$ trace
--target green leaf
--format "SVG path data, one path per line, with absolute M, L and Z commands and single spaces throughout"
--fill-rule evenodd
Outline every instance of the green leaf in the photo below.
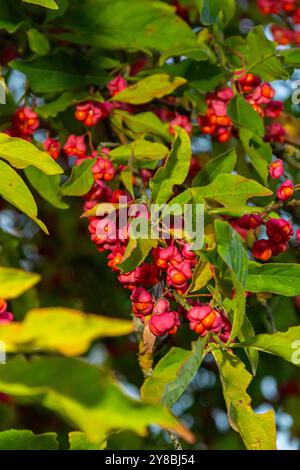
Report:
M 201 186 L 207 184 L 215 179 L 219 174 L 228 173 L 232 172 L 234 169 L 236 164 L 237 158 L 236 152 L 234 148 L 233 148 L 218 156 L 208 161 L 205 166 L 201 170 L 195 177 L 192 183 L 192 187 Z
M 247 277 L 248 267 L 248 258 L 247 253 L 240 236 L 227 222 L 220 220 L 215 220 L 215 227 L 217 246 L 217 250 L 219 255 L 231 271 L 231 276 L 235 294 L 233 302 L 233 314 L 232 329 L 230 337 L 230 340 L 236 337 L 243 325 L 245 318 L 245 309 L 246 305 L 244 289 Z
M 123 102 L 136 105 L 149 103 L 151 101 L 156 98 L 161 98 L 172 93 L 176 89 L 186 83 L 186 79 L 179 77 L 175 77 L 165 74 L 155 74 L 140 80 L 134 84 L 129 86 L 125 89 L 117 94 L 111 99 L 114 101 Z
M 265 135 L 265 130 L 264 123 L 262 119 L 259 115 L 245 99 L 238 95 L 230 101 L 230 102 L 227 108 L 228 115 L 232 120 L 235 126 L 245 128 L 262 137 Z
M 111 214 L 116 211 L 123 208 L 127 208 L 128 204 L 112 203 L 106 202 L 108 203 L 102 202 L 104 203 L 99 203 L 94 206 L 90 209 L 84 212 L 81 216 L 81 218 L 91 217 L 95 216 L 99 217 L 100 216 L 105 216 Z
M 70 446 L 69 450 L 102 450 L 106 448 L 106 443 L 105 436 L 103 436 L 103 439 L 99 440 L 99 443 L 94 443 L 89 441 L 84 433 L 77 431 L 73 431 L 73 432 L 68 433 Z
M 0 433 L 0 451 L 11 450 L 27 450 L 31 451 L 36 450 L 58 450 L 57 434 L 51 432 L 42 434 L 35 434 L 31 431 L 27 430 L 18 430 L 13 429 L 1 432 Z
M 60 113 L 64 111 L 68 108 L 77 104 L 88 100 L 99 101 L 99 102 L 104 100 L 98 92 L 92 95 L 85 91 L 67 91 L 63 93 L 58 97 L 54 100 L 43 105 L 37 108 L 36 107 L 36 111 L 42 118 L 47 119 L 50 117 L 56 117 Z
M 204 64 L 191 59 L 185 59 L 178 63 L 172 64 L 166 64 L 162 67 L 158 67 L 147 72 L 150 73 L 159 73 L 164 72 L 176 76 L 182 77 L 186 79 L 190 87 L 196 88 L 197 91 L 204 92 L 214 91 L 218 87 L 225 83 L 229 79 L 228 72 L 218 66 L 208 62 Z
M 15 33 L 27 20 L 21 5 L 17 3 L 10 1 L 4 0 L 0 0 L 0 28 L 5 30 L 11 34 Z
M 267 184 L 268 174 L 268 167 L 272 160 L 272 148 L 270 144 L 263 141 L 260 137 L 256 135 L 252 132 L 247 129 L 240 129 L 240 139 L 245 151 L 250 159 L 253 166 L 262 180 L 264 184 Z
M 0 158 L 7 160 L 11 165 L 19 169 L 23 169 L 29 166 L 33 166 L 39 169 L 48 175 L 54 175 L 63 173 L 63 170 L 47 152 L 40 150 L 32 144 L 23 139 L 11 137 L 0 132 Z
M 171 57 L 183 56 L 192 59 L 196 61 L 205 61 L 209 60 L 211 62 L 216 63 L 216 57 L 212 49 L 204 43 L 198 42 L 194 47 L 184 48 L 173 47 L 162 54 L 159 60 L 160 65 L 163 65 L 166 60 Z
M 120 146 L 110 151 L 110 157 L 113 162 L 119 164 L 124 164 L 128 163 L 128 160 L 133 157 L 136 165 L 140 162 L 151 162 L 161 160 L 167 156 L 168 152 L 168 148 L 164 145 L 159 143 L 155 143 L 145 140 L 137 140 L 132 143 Z
M 225 400 L 227 409 L 229 422 L 232 428 L 240 434 L 245 445 L 248 450 L 276 450 L 276 433 L 275 418 L 273 410 L 260 414 L 256 414 L 251 407 L 251 399 L 246 391 L 252 379 L 251 374 L 246 370 L 244 365 L 239 358 L 228 351 L 214 350 L 213 354 L 218 366 Z
M 148 239 L 137 238 L 139 239 L 130 238 L 129 242 L 126 248 L 122 262 L 117 266 L 124 272 L 130 272 L 137 268 L 146 258 L 153 247 L 154 248 L 157 244 L 157 240 Z
M 215 220 L 215 229 L 217 245 L 217 250 L 219 255 L 229 268 L 236 276 L 239 283 L 244 287 L 246 282 L 248 269 L 248 256 L 241 237 L 227 222 L 220 220 Z
M 48 233 L 46 226 L 37 218 L 37 207 L 35 202 L 31 193 L 21 178 L 16 171 L 7 164 L 0 160 L 0 195 L 8 202 L 27 215 L 39 225 L 42 230 L 46 233 Z
M 152 201 L 157 204 L 165 204 L 173 194 L 173 185 L 181 185 L 185 180 L 189 172 L 191 157 L 191 145 L 189 137 L 185 130 L 179 127 L 176 127 L 176 136 L 164 166 L 158 169 L 154 176 L 150 181 L 150 188 L 152 192 Z
M 288 331 L 284 332 L 277 332 L 270 334 L 260 334 L 248 339 L 235 347 L 249 348 L 275 355 L 280 357 L 289 362 L 300 367 L 300 326 L 296 326 L 294 327 L 290 327 Z
M 54 0 L 22 0 L 23 2 L 38 5 L 47 8 L 56 10 L 59 8 L 57 4 Z
M 249 266 L 248 276 L 246 286 L 247 291 L 255 293 L 265 292 L 277 294 L 285 296 L 295 296 L 300 295 L 300 285 L 299 281 L 300 277 L 300 265 L 291 263 L 280 263 L 264 264 L 262 265 L 257 263 L 251 262 Z
M 293 67 L 298 68 L 300 67 L 300 52 L 299 48 L 290 48 L 292 49 L 281 50 L 280 53 L 284 58 L 286 64 L 287 64 Z
M 116 118 L 121 120 L 134 134 L 146 134 L 155 135 L 159 136 L 163 138 L 168 142 L 172 140 L 172 137 L 168 130 L 166 125 L 153 113 L 151 111 L 135 114 L 131 114 L 125 111 L 115 110 L 114 114 Z
M 150 404 L 135 400 L 124 394 L 114 381 L 111 375 L 81 360 L 68 358 L 48 357 L 34 358 L 29 362 L 19 356 L 0 367 L 0 391 L 22 400 L 26 397 L 32 404 L 38 404 L 56 413 L 74 428 L 86 434 L 88 440 L 96 443 L 103 439 L 103 435 L 115 430 L 124 429 L 131 430 L 142 436 L 147 435 L 147 429 L 150 424 L 155 424 L 171 430 L 189 442 L 193 442 L 193 436 L 169 411 L 159 404 Z
M 70 177 L 61 187 L 60 191 L 61 195 L 66 196 L 81 196 L 86 194 L 90 190 L 93 185 L 94 181 L 93 173 L 92 172 L 92 168 L 95 162 L 95 159 L 85 159 L 80 165 L 72 167 L 72 172 Z
M 0 267 L 0 298 L 8 299 L 12 299 L 18 297 L 38 283 L 41 279 L 39 275 L 21 270 L 17 269 L 4 267 Z
M 48 202 L 55 207 L 59 209 L 67 209 L 69 206 L 61 200 L 59 191 L 60 187 L 61 179 L 59 175 L 54 175 L 50 176 L 46 175 L 42 172 L 36 168 L 32 167 L 27 167 L 24 171 L 27 178 L 32 187 L 37 191 L 40 196 Z
M 245 315 L 243 324 L 237 336 L 239 340 L 239 341 L 243 341 L 250 339 L 255 336 L 255 331 L 250 321 L 247 316 L 248 315 Z M 255 376 L 257 371 L 259 360 L 259 352 L 256 350 L 252 348 L 245 348 L 245 351 L 249 360 L 252 370 L 253 375 Z M 245 299 L 245 294 L 244 297 Z
M 84 5 L 83 3 L 72 5 L 68 12 L 61 22 L 65 30 L 70 30 L 71 32 L 56 34 L 57 37 L 70 40 L 75 43 L 97 46 L 103 49 L 122 49 L 152 51 L 164 51 L 174 46 L 187 47 L 194 45 L 196 41 L 195 35 L 189 26 L 175 14 L 173 8 L 160 1 L 151 2 L 144 0 L 130 0 L 130 9 L 127 0 L 96 0 L 85 0 Z
M 130 167 L 123 169 L 120 175 L 120 179 L 124 185 L 125 188 L 134 199 L 135 195 L 134 197 L 133 180 L 133 174 L 131 166 L 133 165 L 130 165 Z
M 143 399 L 152 402 L 160 402 L 171 408 L 184 392 L 196 374 L 206 354 L 205 347 L 207 343 L 207 338 L 201 338 L 192 344 L 192 350 L 187 350 L 176 347 L 172 347 L 168 352 L 158 363 L 155 367 L 152 376 L 146 379 L 141 389 L 141 395 Z
M 205 25 L 210 25 L 215 24 L 223 27 L 227 25 L 233 17 L 235 13 L 236 3 L 234 0 L 213 0 L 215 1 L 207 0 L 195 0 L 199 10 L 201 22 Z
M 193 276 L 191 284 L 189 288 L 188 292 L 194 292 L 199 290 L 206 286 L 208 282 L 212 277 L 212 273 L 210 263 L 207 262 L 204 258 L 200 257 L 198 263 L 193 272 Z
M 249 212 L 253 211 L 257 212 L 259 208 L 250 206 L 246 206 L 246 202 L 251 198 L 258 196 L 270 196 L 274 193 L 253 180 L 245 178 L 239 175 L 229 174 L 219 174 L 211 183 L 205 186 L 190 188 L 179 195 L 172 200 L 172 204 L 178 203 L 180 204 L 192 202 L 201 204 L 205 199 L 216 201 L 224 207 L 210 209 L 210 213 L 228 214 L 243 215 L 246 211 Z
M 246 63 L 246 69 L 247 73 L 251 73 L 258 76 L 264 80 L 268 81 L 289 79 L 290 75 L 289 70 L 285 67 L 284 62 L 277 52 L 277 47 L 276 43 L 268 40 L 265 35 L 263 26 L 258 26 L 251 29 L 246 40 L 247 50 L 243 51 L 245 55 Z
M 80 54 L 60 49 L 50 54 L 36 57 L 30 60 L 15 60 L 10 62 L 10 66 L 14 69 L 24 73 L 26 75 L 32 90 L 37 93 L 42 93 L 61 92 L 67 89 L 74 88 L 88 84 L 103 85 L 108 81 L 108 76 L 98 64 L 91 61 L 87 58 Z
M 41 33 L 36 29 L 32 28 L 26 32 L 28 39 L 29 45 L 31 50 L 37 54 L 42 55 L 43 55 L 47 54 L 50 50 L 50 45 L 48 40 L 45 35 Z
M 74 356 L 83 354 L 88 350 L 92 342 L 97 339 L 103 337 L 119 336 L 126 335 L 132 332 L 134 327 L 132 321 L 90 314 L 86 314 L 80 311 L 76 310 L 57 307 L 51 308 L 35 309 L 30 311 L 22 322 L 15 322 L 8 324 L 0 325 L 0 339 L 5 342 L 7 352 L 31 352 L 38 351 L 58 352 L 66 356 Z

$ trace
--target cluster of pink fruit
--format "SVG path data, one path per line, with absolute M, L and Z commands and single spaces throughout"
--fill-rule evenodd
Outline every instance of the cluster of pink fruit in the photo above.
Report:
M 280 45 L 300 45 L 300 31 L 296 28 L 300 23 L 300 6 L 298 0 L 258 0 L 257 3 L 260 10 L 264 15 L 275 15 L 279 17 L 281 22 L 285 19 L 289 27 L 275 24 L 271 25 L 271 30 L 275 41 Z
M 233 135 L 237 135 L 237 132 L 233 125 L 232 121 L 228 115 L 227 109 L 228 105 L 234 96 L 234 88 L 238 91 L 260 116 L 267 119 L 266 128 L 266 141 L 283 143 L 285 140 L 285 130 L 281 124 L 273 120 L 279 116 L 283 110 L 283 106 L 282 102 L 273 100 L 275 92 L 269 83 L 263 81 L 258 77 L 252 74 L 247 74 L 243 72 L 234 82 L 234 86 L 222 88 L 212 93 L 209 93 L 206 97 L 207 110 L 205 115 L 199 116 L 198 120 L 202 134 L 210 135 L 215 139 L 222 143 L 229 141 Z
M 181 321 L 188 321 L 191 329 L 202 337 L 211 331 L 225 341 L 230 337 L 230 323 L 221 309 L 188 300 L 188 308 L 183 308 L 176 300 L 176 295 L 184 295 L 189 287 L 198 258 L 186 243 L 172 241 L 152 249 L 146 261 L 133 271 L 122 273 L 120 268 L 129 239 L 129 227 L 127 222 L 121 225 L 118 211 L 116 221 L 94 215 L 89 217 L 89 230 L 92 241 L 100 252 L 108 251 L 108 266 L 117 273 L 119 282 L 126 288 L 130 290 L 133 314 L 143 322 L 147 322 L 152 333 L 157 336 L 170 335 L 175 333 Z M 82 135 L 69 135 L 63 147 L 57 138 L 49 137 L 43 142 L 45 150 L 56 160 L 63 153 L 77 165 L 88 159 L 95 159 L 92 169 L 94 184 L 88 193 L 84 196 L 84 211 L 88 211 L 101 202 L 118 203 L 123 196 L 128 207 L 135 201 L 125 189 L 112 189 L 110 184 L 126 167 L 120 165 L 114 166 L 108 157 L 109 149 L 104 147 L 96 152 L 92 146 L 91 135 L 87 132 Z M 285 251 L 293 233 L 292 225 L 283 219 L 265 219 L 255 213 L 230 222 L 247 240 L 249 230 L 258 238 L 261 228 L 265 225 L 268 239 L 257 239 L 252 245 L 252 252 L 255 257 L 264 261 Z M 281 115 L 283 108 L 282 103 L 273 100 L 275 92 L 271 86 L 252 74 L 243 74 L 234 80 L 234 87 L 261 116 L 270 120 L 267 129 L 266 140 L 284 142 L 285 132 L 281 125 L 270 121 Z M 201 133 L 210 134 L 221 142 L 227 142 L 236 132 L 227 113 L 227 106 L 233 97 L 233 88 L 226 87 L 208 95 L 206 99 L 208 109 L 206 115 L 198 117 Z M 76 105 L 75 118 L 88 128 L 94 127 L 101 121 L 107 118 L 116 107 L 125 109 L 131 113 L 135 110 L 121 103 L 108 101 L 101 102 L 89 101 Z M 31 140 L 40 123 L 38 116 L 34 110 L 26 106 L 17 110 L 12 119 L 12 126 L 6 133 Z M 168 122 L 170 134 L 174 134 L 174 126 L 182 126 L 191 136 L 192 125 L 189 117 L 172 110 L 173 98 L 169 97 L 166 101 L 171 107 L 156 108 L 155 112 L 163 122 Z M 127 87 L 127 81 L 118 74 L 108 85 L 108 94 L 111 98 Z M 285 203 L 292 195 L 295 188 L 290 180 L 285 180 L 277 190 L 277 198 Z M 282 161 L 278 160 L 270 165 L 270 177 L 281 178 L 285 172 Z M 153 171 L 142 169 L 136 172 L 146 188 Z

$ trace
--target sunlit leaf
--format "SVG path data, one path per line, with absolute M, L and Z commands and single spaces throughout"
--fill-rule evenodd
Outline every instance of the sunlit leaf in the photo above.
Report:
M 62 201 L 59 191 L 60 189 L 61 179 L 59 175 L 54 175 L 50 176 L 46 175 L 42 172 L 36 168 L 32 167 L 27 167 L 24 171 L 27 178 L 31 185 L 38 193 L 41 197 L 50 203 L 50 204 L 59 209 L 66 209 L 69 207 L 66 203 Z
M 131 430 L 142 436 L 147 436 L 147 429 L 150 424 L 155 424 L 171 430 L 189 442 L 193 442 L 193 436 L 169 411 L 159 404 L 150 404 L 135 400 L 124 394 L 109 374 L 83 361 L 76 359 L 51 357 L 35 358 L 29 362 L 18 356 L 0 368 L 0 391 L 11 395 L 18 399 L 25 398 L 34 404 L 38 404 L 61 416 L 68 423 L 86 434 L 88 440 L 97 443 L 103 439 L 103 435 L 118 429 L 126 429 Z
M 237 346 L 253 349 L 278 356 L 295 365 L 300 367 L 300 326 L 293 327 L 290 327 L 288 331 L 284 332 L 277 332 L 270 334 L 260 334 L 248 339 Z
M 36 274 L 17 269 L 5 267 L 0 267 L 0 298 L 8 299 L 12 299 L 18 297 L 29 289 L 30 289 L 40 281 L 40 275 Z
M 276 433 L 275 418 L 273 410 L 268 411 L 260 414 L 255 413 L 251 407 L 251 398 L 247 393 L 247 389 L 253 376 L 246 370 L 244 365 L 238 357 L 227 351 L 215 350 L 213 353 L 218 366 L 223 389 L 223 392 L 226 404 L 229 422 L 232 428 L 239 433 L 245 445 L 248 450 L 276 450 Z
M 46 226 L 37 217 L 37 207 L 33 197 L 26 185 L 16 171 L 7 164 L 0 160 L 0 195 L 8 202 L 27 215 L 39 225 L 42 230 L 46 233 L 48 233 Z
M 53 9 L 55 10 L 59 8 L 57 4 L 54 0 L 22 0 L 23 2 L 38 5 L 46 8 Z
M 152 376 L 146 379 L 142 387 L 141 392 L 143 399 L 153 402 L 160 402 L 171 408 L 186 389 L 196 374 L 205 356 L 205 347 L 207 342 L 207 338 L 201 338 L 192 344 L 192 350 L 187 350 L 176 347 L 172 347 L 169 351 L 158 363 L 155 367 Z
M 156 98 L 161 98 L 166 95 L 170 94 L 177 88 L 185 84 L 186 80 L 180 77 L 174 77 L 164 74 L 154 74 L 141 80 L 134 84 L 129 86 L 125 89 L 117 94 L 112 99 L 115 101 L 123 102 L 136 105 L 148 103 L 149 102 Z
M 74 356 L 82 354 L 88 349 L 93 341 L 102 337 L 106 337 L 126 335 L 132 332 L 134 327 L 132 321 L 103 316 L 82 313 L 81 311 L 57 307 L 30 310 L 22 322 L 15 322 L 8 324 L 0 325 L 0 339 L 5 342 L 7 352 L 51 351 L 58 352 L 67 356 Z
M 60 191 L 61 195 L 66 196 L 81 196 L 87 194 L 93 185 L 94 181 L 93 173 L 91 171 L 96 159 L 85 159 L 81 164 L 72 168 L 72 172 L 70 178 L 61 186 Z
M 206 164 L 198 173 L 193 180 L 192 185 L 193 187 L 201 186 L 207 184 L 212 181 L 220 174 L 227 173 L 231 173 L 234 169 L 237 161 L 237 157 L 235 149 L 231 149 L 226 152 L 214 158 L 209 160 Z
M 177 133 L 170 152 L 163 167 L 161 167 L 150 181 L 150 187 L 152 191 L 152 201 L 157 204 L 162 204 L 167 202 L 173 193 L 173 186 L 182 184 L 187 177 L 190 165 L 191 155 L 191 144 L 188 135 L 184 129 L 177 127 Z
M 249 271 L 246 286 L 246 290 L 253 293 L 266 292 L 287 296 L 295 296 L 300 295 L 300 285 L 299 281 L 300 277 L 300 265 L 292 263 L 285 263 L 259 264 L 253 262 L 249 264 Z
M 11 165 L 19 169 L 25 168 L 29 166 L 34 166 L 48 175 L 63 174 L 63 170 L 47 152 L 39 150 L 37 147 L 24 139 L 11 137 L 6 134 L 0 133 L 0 158 L 7 160 Z

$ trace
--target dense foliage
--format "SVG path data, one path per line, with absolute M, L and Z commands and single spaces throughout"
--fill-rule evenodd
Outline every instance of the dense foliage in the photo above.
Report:
M 0 105 L 0 348 L 2 363 L 0 367 L 0 449 L 104 449 L 191 448 L 276 449 L 276 423 L 279 446 L 299 447 L 300 333 L 299 321 L 300 287 L 300 230 L 299 193 L 300 151 L 299 103 L 296 80 L 300 61 L 300 3 L 296 0 L 178 0 L 168 1 L 136 0 L 0 0 L 0 34 L 1 90 L 5 88 L 6 102 Z M 162 213 L 157 220 L 158 237 L 151 236 L 153 204 L 174 208 L 192 207 L 189 215 L 174 212 L 167 227 Z M 193 226 L 178 237 L 177 224 L 190 217 Z M 146 238 L 133 237 L 133 229 L 146 227 Z M 199 246 L 194 242 L 204 232 Z

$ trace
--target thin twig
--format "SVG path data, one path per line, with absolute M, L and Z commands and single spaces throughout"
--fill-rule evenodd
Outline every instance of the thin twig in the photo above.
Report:
M 270 327 L 272 333 L 275 333 L 277 330 L 275 322 L 273 315 L 273 313 L 266 300 L 261 299 L 261 300 L 258 301 L 265 307 L 266 311 L 266 317 L 269 323 Z

